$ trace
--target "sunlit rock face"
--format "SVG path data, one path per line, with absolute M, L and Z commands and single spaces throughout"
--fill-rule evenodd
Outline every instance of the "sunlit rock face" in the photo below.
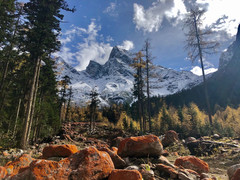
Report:
M 231 60 L 233 58 L 234 52 L 238 50 L 240 47 L 240 24 L 238 27 L 238 31 L 236 36 L 236 40 L 222 53 L 219 61 L 219 70 L 221 70 L 225 68 Z
M 73 91 L 73 96 L 74 102 L 83 106 L 86 106 L 89 101 L 89 95 L 92 88 L 96 87 L 100 95 L 101 106 L 107 106 L 113 103 L 122 103 L 126 102 L 131 103 L 134 99 L 133 100 L 132 89 L 133 87 L 135 70 L 133 69 L 131 65 L 133 62 L 133 56 L 130 52 L 117 47 L 113 47 L 108 60 L 105 64 L 102 65 L 92 60 L 87 67 L 86 70 L 81 71 L 77 71 L 72 67 L 67 64 L 62 58 L 58 58 L 56 62 L 57 68 L 57 79 L 60 80 L 67 74 L 71 79 Z M 197 85 L 202 81 L 202 78 L 190 72 L 186 71 L 177 71 L 159 66 L 156 66 L 151 72 L 150 84 L 151 88 L 151 96 L 164 96 L 178 92 L 184 89 L 187 89 Z

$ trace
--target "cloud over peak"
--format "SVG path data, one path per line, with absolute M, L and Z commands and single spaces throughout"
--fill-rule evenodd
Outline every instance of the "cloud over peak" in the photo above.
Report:
M 98 32 L 101 30 L 101 26 L 96 24 L 94 19 L 88 26 L 88 28 L 83 28 L 72 26 L 71 30 L 67 30 L 62 36 L 60 40 L 63 46 L 60 51 L 54 54 L 54 56 L 61 57 L 68 63 L 75 66 L 75 68 L 79 71 L 86 69 L 90 61 L 93 60 L 103 65 L 108 59 L 112 49 L 110 42 L 115 41 L 110 35 L 105 38 Z M 133 42 L 128 40 L 124 40 L 122 45 L 118 46 L 124 49 L 129 50 L 134 48 Z
M 137 30 L 142 30 L 145 32 L 157 32 L 162 24 L 164 18 L 165 18 L 170 21 L 174 20 L 175 22 L 182 18 L 183 14 L 187 13 L 186 12 L 186 9 L 184 3 L 180 0 L 167 0 L 169 1 L 163 0 L 158 0 L 152 4 L 152 6 L 147 9 L 146 9 L 141 5 L 136 3 L 135 2 L 133 6 L 134 10 L 134 14 L 133 21 L 136 25 Z

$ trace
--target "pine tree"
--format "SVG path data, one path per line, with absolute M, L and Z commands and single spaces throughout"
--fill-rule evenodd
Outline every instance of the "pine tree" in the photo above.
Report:
M 28 101 L 26 109 L 26 115 L 25 120 L 23 126 L 23 131 L 20 144 L 21 148 L 25 149 L 28 144 L 29 138 L 28 139 L 31 129 L 32 121 L 35 106 L 39 80 L 41 65 L 41 61 L 50 55 L 57 50 L 59 50 L 60 42 L 56 39 L 60 33 L 60 22 L 63 18 L 63 16 L 60 12 L 61 9 L 71 11 L 64 0 L 31 0 L 24 5 L 24 10 L 26 21 L 24 29 L 23 34 L 25 34 L 23 41 L 24 45 L 24 50 L 30 53 L 29 60 L 32 64 L 32 78 L 30 81 L 30 91 L 28 97 Z
M 99 97 L 98 99 L 99 93 L 97 92 L 97 88 L 96 87 L 92 89 L 90 95 L 90 97 L 91 101 L 89 106 L 90 112 L 90 132 L 93 132 L 95 129 L 95 124 L 97 111 L 98 105 L 100 102 Z
M 132 65 L 136 70 L 137 71 L 135 75 L 134 76 L 134 81 L 133 94 L 137 99 L 138 119 L 140 123 L 140 133 L 142 133 L 146 131 L 146 121 L 144 115 L 144 108 L 143 103 L 144 97 L 143 86 L 144 88 L 143 75 L 143 68 L 145 68 L 145 63 L 143 59 L 141 58 L 144 57 L 144 56 L 141 51 L 139 51 L 134 59 L 134 63 Z
M 11 81 L 11 79 L 9 76 L 9 69 L 11 66 L 11 70 L 13 70 L 15 65 L 16 58 L 18 55 L 18 50 L 14 50 L 14 47 L 17 47 L 18 41 L 17 43 L 17 38 L 19 30 L 20 18 L 22 14 L 23 4 L 24 3 L 17 3 L 15 6 L 15 1 L 11 0 L 9 1 L 3 1 L 0 5 L 1 12 L 0 13 L 0 48 L 1 46 L 0 55 L 0 64 L 2 68 L 0 72 L 0 111 L 3 109 L 4 103 L 6 97 L 7 89 L 8 88 Z
M 72 98 L 73 96 L 72 87 L 71 85 L 69 90 L 68 97 L 68 101 L 66 111 L 66 118 L 69 122 L 70 120 L 69 116 L 71 105 Z
M 67 99 L 66 99 L 68 94 L 67 91 L 69 88 L 70 83 L 71 85 L 71 80 L 69 76 L 67 75 L 66 74 L 60 82 L 59 81 L 60 88 L 61 86 L 60 93 L 60 98 L 61 96 L 59 105 L 60 119 L 60 123 L 64 121 L 65 121 L 66 116 L 65 112 L 65 108 Z

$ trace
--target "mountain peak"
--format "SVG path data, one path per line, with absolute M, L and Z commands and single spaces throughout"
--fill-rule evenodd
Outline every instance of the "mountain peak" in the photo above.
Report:
M 238 26 L 238 31 L 236 37 L 236 41 L 239 45 L 240 43 L 240 23 Z
M 91 60 L 90 60 L 89 64 L 86 69 L 86 72 L 92 77 L 97 78 L 97 77 L 101 71 L 102 69 L 102 64 L 101 66 L 98 62 Z
M 122 52 L 121 51 L 117 46 L 115 46 L 111 49 L 113 50 L 111 51 L 109 59 L 116 57 L 116 55 L 117 55 Z
M 124 63 L 131 64 L 132 64 L 132 60 L 131 55 L 128 51 L 120 48 L 116 46 L 115 45 L 112 49 L 111 53 L 110 54 L 109 60 L 114 59 L 121 59 Z

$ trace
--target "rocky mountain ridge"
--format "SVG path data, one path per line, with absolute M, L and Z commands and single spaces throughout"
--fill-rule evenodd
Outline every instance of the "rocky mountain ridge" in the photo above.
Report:
M 112 51 L 107 62 L 102 65 L 94 61 L 90 61 L 89 65 L 87 66 L 86 70 L 81 71 L 77 71 L 72 67 L 67 64 L 63 59 L 59 58 L 57 60 L 57 70 L 58 74 L 57 79 L 60 80 L 67 74 L 71 79 L 74 97 L 74 102 L 84 106 L 88 102 L 89 98 L 89 92 L 93 89 L 91 88 L 97 87 L 100 97 L 101 105 L 108 105 L 114 102 L 114 103 L 133 102 L 132 92 L 134 77 L 135 70 L 130 66 L 133 62 L 132 55 L 128 51 L 121 49 L 117 47 L 113 47 Z M 150 81 L 151 91 L 151 95 L 160 96 L 164 96 L 178 92 L 184 89 L 188 89 L 202 82 L 202 78 L 190 72 L 186 71 L 177 71 L 159 66 L 156 66 L 152 71 L 152 77 Z

